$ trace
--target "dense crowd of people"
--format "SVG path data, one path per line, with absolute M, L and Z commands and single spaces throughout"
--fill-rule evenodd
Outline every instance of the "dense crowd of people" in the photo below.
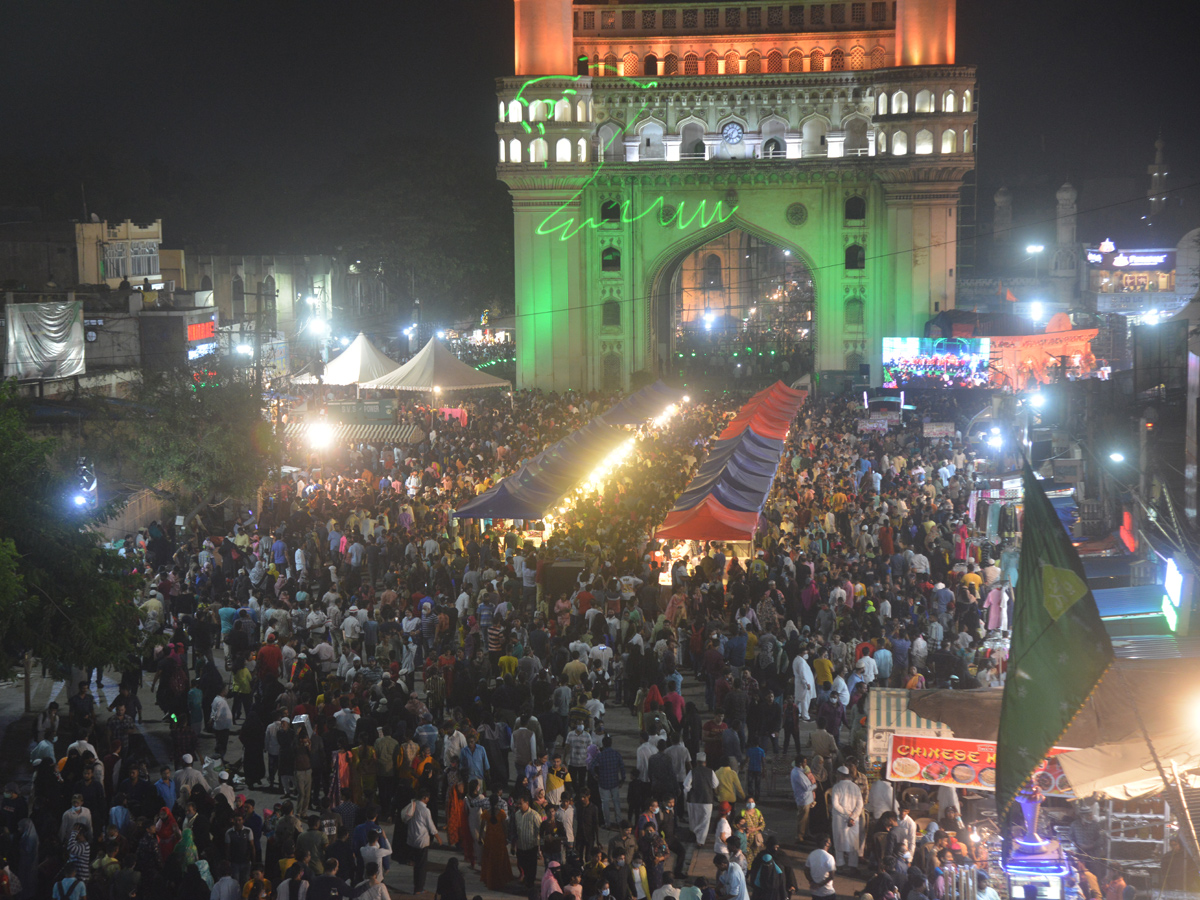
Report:
M 940 900 L 953 868 L 980 862 L 962 842 L 958 799 L 948 790 L 932 813 L 941 826 L 919 836 L 898 792 L 867 769 L 861 721 L 873 687 L 1002 683 L 1005 654 L 982 649 L 1003 624 L 1010 598 L 1002 568 L 973 537 L 966 507 L 975 463 L 958 442 L 923 440 L 919 424 L 884 435 L 856 433 L 856 404 L 837 398 L 809 401 L 794 423 L 753 550 L 714 543 L 659 544 L 652 535 L 738 401 L 691 402 L 663 424 L 641 428 L 631 457 L 557 515 L 542 546 L 534 548 L 511 523 L 457 520 L 452 510 L 606 407 L 603 398 L 529 395 L 470 406 L 467 422 L 437 422 L 418 447 L 359 447 L 322 461 L 301 458 L 255 517 L 239 518 L 224 535 L 194 535 L 176 547 L 160 530 L 141 541 L 149 573 L 140 607 L 147 652 L 123 671 L 119 695 L 102 711 L 85 680 L 62 709 L 52 703 L 37 723 L 32 798 L 10 784 L 3 807 L 4 853 L 24 896 L 90 897 L 384 897 L 383 875 L 397 862 L 411 865 L 414 891 L 425 890 L 431 845 L 455 848 L 435 884 L 440 898 L 466 900 L 461 860 L 495 891 L 518 880 L 530 896 L 612 900 L 783 900 L 796 884 L 795 861 L 779 844 L 807 846 L 804 886 L 815 896 L 832 896 L 835 872 L 860 871 L 872 899 Z M 791 786 L 796 829 L 768 828 L 757 800 Z M 152 746 L 137 725 L 161 714 L 169 721 L 170 746 Z M 637 752 L 622 758 L 609 732 L 636 720 Z M 712 847 L 716 877 L 685 879 L 690 862 Z M 569 583 L 554 585 L 551 562 L 575 559 Z M 269 808 L 258 809 L 243 787 L 282 794 Z M 143 710 L 137 691 L 147 681 L 159 711 Z M 953 408 L 937 410 L 938 421 L 955 421 Z

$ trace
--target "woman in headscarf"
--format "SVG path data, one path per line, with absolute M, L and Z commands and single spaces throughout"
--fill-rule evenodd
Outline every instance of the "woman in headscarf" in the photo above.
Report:
M 466 900 L 465 882 L 457 858 L 451 857 L 447 862 L 445 869 L 438 879 L 435 891 L 435 900 Z
M 170 809 L 164 806 L 160 810 L 157 816 L 154 828 L 159 848 L 160 859 L 164 864 L 171 855 L 181 838 L 181 831 Z
M 481 872 L 482 880 L 489 889 L 494 891 L 506 888 L 513 879 L 513 875 L 505 830 L 507 815 L 497 794 L 492 794 L 489 807 L 482 815 L 484 843 Z
M 180 838 L 173 851 L 180 869 L 186 873 L 190 871 L 192 866 L 199 860 L 199 854 L 195 842 L 193 830 L 185 827 L 181 832 Z

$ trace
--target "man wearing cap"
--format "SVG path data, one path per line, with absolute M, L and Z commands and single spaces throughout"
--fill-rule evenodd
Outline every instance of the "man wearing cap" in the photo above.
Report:
M 698 845 L 703 846 L 706 842 L 710 826 L 712 808 L 718 783 L 717 775 L 706 764 L 706 755 L 703 750 L 696 754 L 695 764 L 684 780 L 684 790 L 688 806 L 688 820 Z
M 858 867 L 860 838 L 864 808 L 863 798 L 861 790 L 851 777 L 850 770 L 844 765 L 836 769 L 839 777 L 831 792 L 832 828 L 836 858 L 852 868 Z

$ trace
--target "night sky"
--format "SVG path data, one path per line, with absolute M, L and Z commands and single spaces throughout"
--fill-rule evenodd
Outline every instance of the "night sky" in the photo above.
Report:
M 50 213 L 77 216 L 83 205 L 78 183 L 84 179 L 91 211 L 106 217 L 161 215 L 170 244 L 219 240 L 256 243 L 264 251 L 282 239 L 272 230 L 303 214 L 304 198 L 368 148 L 377 154 L 405 142 L 420 156 L 450 145 L 484 172 L 493 166 L 494 78 L 512 72 L 512 3 L 505 0 L 393 0 L 387 3 L 173 2 L 64 3 L 30 0 L 5 4 L 1 15 L 8 41 L 0 58 L 4 139 L 0 147 L 0 207 L 35 205 Z M 959 0 L 958 61 L 978 66 L 980 219 L 990 219 L 991 197 L 1001 182 L 1052 201 L 1054 187 L 1069 177 L 1078 187 L 1108 179 L 1107 202 L 1127 185 L 1142 193 L 1157 131 L 1164 133 L 1172 188 L 1200 179 L 1195 42 L 1177 7 L 1159 8 L 1165 16 L 1135 4 Z

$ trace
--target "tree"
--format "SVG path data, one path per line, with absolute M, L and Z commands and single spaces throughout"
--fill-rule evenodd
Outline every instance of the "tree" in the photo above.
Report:
M 136 581 L 127 575 L 127 564 L 115 551 L 104 549 L 99 534 L 84 527 L 90 515 L 102 518 L 109 510 L 81 514 L 71 503 L 73 468 L 56 465 L 56 442 L 31 438 L 26 429 L 27 415 L 11 383 L 0 384 L 0 467 L 6 482 L 0 494 L 0 648 L 0 670 L 8 671 L 14 659 L 26 649 L 50 664 L 68 663 L 75 666 L 124 665 L 135 643 L 137 614 L 130 602 Z
M 89 441 L 106 446 L 103 456 L 121 462 L 123 478 L 170 493 L 189 522 L 206 507 L 218 505 L 228 499 L 252 500 L 278 455 L 278 444 L 270 423 L 263 417 L 261 394 L 251 381 L 217 369 L 214 376 L 201 381 L 185 371 L 146 373 L 131 397 L 133 403 L 116 422 L 104 422 L 90 430 Z

